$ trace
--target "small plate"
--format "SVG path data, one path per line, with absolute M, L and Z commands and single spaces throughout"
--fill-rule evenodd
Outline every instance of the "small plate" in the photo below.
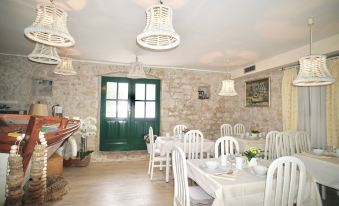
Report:
M 212 174 L 225 172 L 229 170 L 229 169 L 230 168 L 219 165 L 216 169 L 210 169 L 204 164 L 200 165 L 199 167 L 208 173 Z

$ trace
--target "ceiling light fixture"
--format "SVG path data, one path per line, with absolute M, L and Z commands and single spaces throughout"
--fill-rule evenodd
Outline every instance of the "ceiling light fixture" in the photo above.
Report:
M 74 69 L 73 67 L 72 60 L 71 58 L 63 58 L 61 61 L 56 67 L 53 72 L 56 74 L 63 75 L 76 75 L 77 73 Z
M 68 47 L 72 46 L 76 43 L 73 38 L 69 33 L 67 26 L 67 13 L 63 10 L 57 7 L 53 2 L 53 0 L 51 0 L 51 3 L 38 4 L 36 9 L 37 13 L 36 19 L 31 26 L 25 28 L 24 33 L 26 37 L 34 41 L 48 45 L 58 47 Z
M 332 84 L 336 81 L 335 79 L 330 73 L 327 68 L 326 61 L 326 56 L 322 55 L 312 55 L 312 26 L 314 25 L 314 21 L 313 17 L 308 19 L 308 23 L 310 30 L 310 55 L 299 59 L 300 65 L 299 73 L 298 74 L 296 78 L 293 82 L 293 85 L 298 86 L 320 86 Z
M 37 44 L 36 42 L 35 47 L 31 54 L 28 55 L 28 59 L 34 62 L 42 63 L 47 64 L 56 64 L 60 63 L 61 60 L 57 52 L 57 49 L 54 47 L 49 46 L 44 44 L 38 43 Z
M 172 15 L 173 13 L 171 8 L 162 4 L 164 3 L 160 0 L 160 5 L 154 5 L 150 7 L 146 10 L 146 25 L 143 32 L 137 36 L 137 43 L 143 47 L 150 49 L 157 50 L 164 50 L 171 49 L 179 45 L 180 41 L 180 37 L 175 31 L 173 27 L 172 20 Z
M 144 73 L 143 67 L 143 63 L 139 62 L 138 60 L 138 56 L 136 56 L 136 61 L 131 63 L 130 66 L 131 67 L 127 76 L 128 78 L 137 79 L 146 78 L 145 71 Z
M 237 91 L 236 93 L 234 85 L 234 80 L 231 79 L 231 75 L 230 72 L 227 76 L 227 79 L 222 81 L 222 88 L 218 95 L 223 96 L 235 96 L 237 95 Z

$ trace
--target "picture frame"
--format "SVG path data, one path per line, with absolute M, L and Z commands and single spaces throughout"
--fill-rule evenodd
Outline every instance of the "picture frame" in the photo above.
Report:
M 205 99 L 209 99 L 210 95 L 210 86 L 199 86 L 198 89 L 198 99 L 204 100 Z
M 245 106 L 248 107 L 269 107 L 270 105 L 270 79 L 271 78 L 267 77 L 265 78 L 248 81 L 244 82 L 246 83 L 245 88 L 245 96 L 246 94 L 245 101 Z

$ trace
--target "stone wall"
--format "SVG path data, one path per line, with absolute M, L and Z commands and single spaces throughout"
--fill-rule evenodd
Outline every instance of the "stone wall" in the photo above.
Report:
M 270 130 L 271 129 L 281 129 L 282 125 L 281 108 L 281 72 L 277 71 L 262 74 L 253 77 L 240 79 L 236 80 L 236 89 L 239 95 L 235 97 L 224 97 L 216 95 L 220 89 L 222 80 L 226 76 L 219 73 L 213 73 L 176 69 L 145 69 L 149 76 L 161 79 L 161 133 L 171 132 L 175 124 L 186 124 L 189 128 L 200 129 L 204 134 L 205 138 L 214 139 L 218 138 L 220 133 L 219 128 L 222 123 L 232 123 L 241 122 L 245 124 L 247 128 L 255 126 L 260 129 Z M 8 56 L 0 55 L 0 100 L 15 100 L 19 102 L 22 108 L 28 108 L 31 103 L 39 101 L 46 103 L 50 106 L 57 104 L 63 105 L 64 111 L 64 115 L 71 116 L 80 116 L 82 119 L 89 116 L 97 118 L 100 103 L 99 99 L 100 93 L 100 76 L 111 76 L 126 75 L 128 68 L 124 66 L 100 64 L 76 62 L 73 63 L 75 69 L 79 74 L 75 76 L 63 76 L 57 75 L 52 72 L 55 66 L 44 65 L 31 62 L 24 57 Z M 271 106 L 264 108 L 246 108 L 244 105 L 244 92 L 246 80 L 259 78 L 261 77 L 271 76 Z M 32 82 L 36 79 L 53 80 L 53 95 L 49 97 L 35 96 L 33 93 L 33 86 Z M 98 137 L 90 139 L 89 147 L 97 152 L 96 159 L 105 160 L 108 153 L 98 153 Z M 210 98 L 206 100 L 198 100 L 198 86 L 210 86 Z M 132 154 L 130 159 L 134 159 Z
M 235 86 L 238 96 L 230 98 L 231 101 L 227 104 L 226 109 L 226 113 L 230 116 L 225 119 L 233 124 L 238 122 L 243 123 L 248 131 L 252 128 L 258 129 L 267 133 L 268 131 L 275 130 L 282 130 L 282 104 L 281 93 L 282 71 L 278 70 L 273 70 L 245 77 L 240 78 L 235 80 Z M 270 77 L 270 107 L 245 107 L 245 82 L 248 81 L 258 79 L 265 78 Z

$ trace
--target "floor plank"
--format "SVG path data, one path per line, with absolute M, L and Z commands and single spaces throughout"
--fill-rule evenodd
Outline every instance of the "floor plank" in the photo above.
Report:
M 148 161 L 125 161 L 123 162 L 115 162 L 91 163 L 88 167 L 80 168 L 64 168 L 64 176 L 69 182 L 71 188 L 69 192 L 62 200 L 50 203 L 47 205 L 60 206 L 86 205 L 105 206 L 131 206 L 168 206 L 172 205 L 173 191 L 173 183 L 165 183 L 164 179 L 165 171 L 160 172 L 158 168 L 155 171 L 154 180 L 150 181 L 147 173 Z

